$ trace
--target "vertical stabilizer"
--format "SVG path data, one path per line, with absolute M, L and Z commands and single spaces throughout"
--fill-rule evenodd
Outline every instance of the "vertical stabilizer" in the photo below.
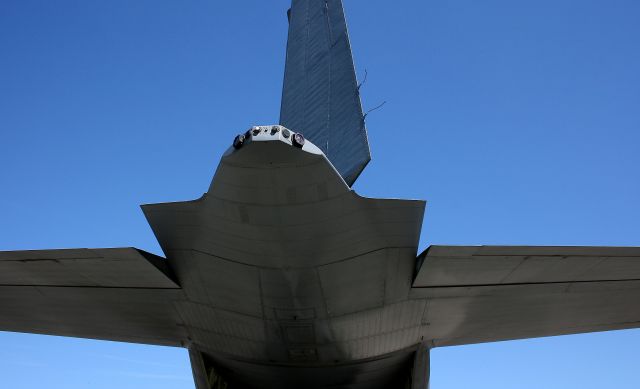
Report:
M 345 18 L 341 0 L 293 0 L 289 15 L 289 31 L 283 92 L 280 119 L 281 124 L 295 131 L 300 132 L 323 151 L 350 187 L 370 160 L 370 152 Z

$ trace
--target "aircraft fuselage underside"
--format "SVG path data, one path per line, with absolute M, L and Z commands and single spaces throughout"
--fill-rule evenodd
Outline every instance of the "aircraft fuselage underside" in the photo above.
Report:
M 421 342 L 424 326 L 425 299 L 408 299 L 415 268 L 416 253 L 425 205 L 424 201 L 367 199 L 359 196 L 349 188 L 317 146 L 281 126 L 256 127 L 236 139 L 233 146 L 224 154 L 208 192 L 195 201 L 144 205 L 143 209 L 167 257 L 168 262 L 184 292 L 185 299 L 175 304 L 191 343 L 187 347 L 201 353 L 205 364 L 212 367 L 228 380 L 247 387 L 336 387 L 340 383 L 370 388 L 383 387 L 409 377 L 415 346 Z

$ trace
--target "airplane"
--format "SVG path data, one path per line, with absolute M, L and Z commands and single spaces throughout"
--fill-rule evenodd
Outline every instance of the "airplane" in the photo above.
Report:
M 292 3 L 281 119 L 279 124 L 252 127 L 236 136 L 220 163 L 208 192 L 201 199 L 185 202 L 144 205 L 144 211 L 166 255 L 166 259 L 132 248 L 22 251 L 0 253 L 2 284 L 0 329 L 184 347 L 189 349 L 197 389 L 216 387 L 402 387 L 423 388 L 427 386 L 429 350 L 434 347 L 529 337 L 637 327 L 639 313 L 636 304 L 639 248 L 631 247 L 432 246 L 419 255 L 417 248 L 424 201 L 363 199 L 350 188 L 369 161 L 367 138 L 341 2 L 305 0 Z M 317 66 L 301 70 L 301 51 L 318 59 Z M 326 39 L 332 45 L 320 49 L 314 39 Z M 327 78 L 336 76 L 331 65 L 338 63 L 336 86 Z

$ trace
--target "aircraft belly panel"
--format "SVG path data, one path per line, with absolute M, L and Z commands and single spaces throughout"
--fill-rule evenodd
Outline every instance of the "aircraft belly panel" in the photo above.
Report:
M 323 154 L 314 149 L 306 150 L 276 141 L 248 142 L 239 150 L 230 149 L 222 159 L 208 192 L 198 201 L 145 205 L 143 209 L 189 302 L 182 305 L 180 313 L 194 346 L 205 354 L 250 360 L 254 363 L 285 363 L 305 366 L 379 357 L 420 343 L 419 331 L 412 326 L 403 326 L 401 321 L 416 305 L 407 300 L 413 275 L 418 240 L 424 208 L 423 201 L 369 199 L 360 197 L 348 187 Z

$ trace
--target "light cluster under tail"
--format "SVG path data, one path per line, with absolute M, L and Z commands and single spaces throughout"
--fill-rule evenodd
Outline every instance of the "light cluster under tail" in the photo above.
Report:
M 282 125 L 302 134 L 321 149 L 349 186 L 353 184 L 371 159 L 364 118 L 355 71 L 344 12 L 341 0 L 293 0 L 289 15 L 290 21 L 280 119 Z

